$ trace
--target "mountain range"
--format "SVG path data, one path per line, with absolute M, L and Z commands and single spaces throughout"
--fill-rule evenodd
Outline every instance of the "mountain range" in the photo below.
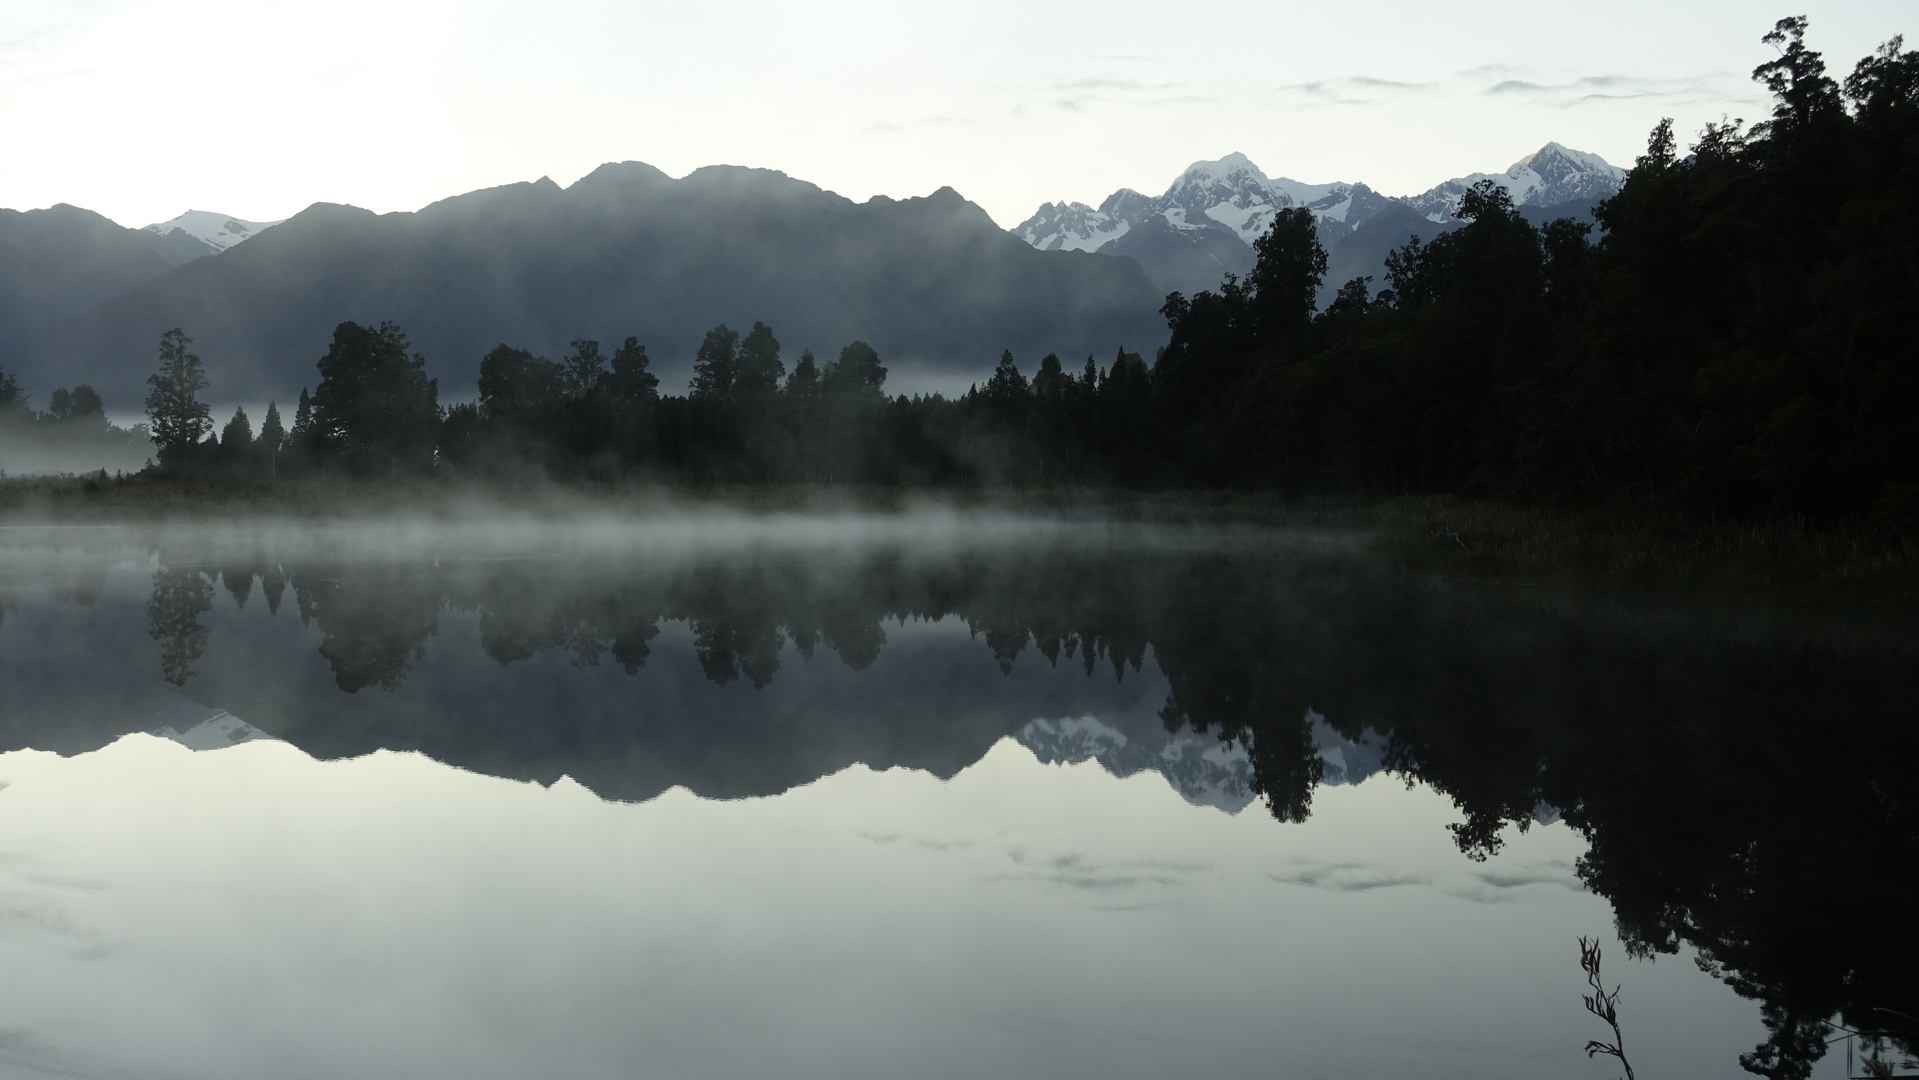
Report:
M 1026 242 L 1041 250 L 1079 250 L 1134 258 L 1161 292 L 1215 290 L 1225 273 L 1244 275 L 1254 266 L 1253 243 L 1280 209 L 1304 207 L 1312 211 L 1329 258 L 1326 293 L 1356 276 L 1383 278 L 1385 254 L 1414 234 L 1424 239 L 1462 224 L 1454 215 L 1465 189 L 1481 179 L 1493 179 L 1508 190 L 1523 214 L 1537 223 L 1557 217 L 1588 218 L 1594 205 L 1618 191 L 1627 173 L 1597 156 L 1550 143 L 1500 173 L 1478 173 L 1452 179 L 1412 197 L 1385 197 L 1362 183 L 1307 184 L 1285 178 L 1269 178 L 1242 153 L 1191 165 L 1157 199 L 1126 188 L 1109 195 L 1096 209 L 1079 202 L 1047 203 L 1012 231 Z
M 868 341 L 900 375 L 949 373 L 955 381 L 988 368 L 1003 348 L 1030 364 L 1045 352 L 1111 357 L 1121 346 L 1149 353 L 1165 336 L 1158 293 L 1135 263 L 1078 252 L 1040 252 L 999 228 L 985 211 L 947 187 L 924 197 L 856 202 L 777 172 L 718 165 L 675 179 L 644 163 L 606 164 L 565 189 L 547 179 L 472 192 L 408 213 L 381 214 L 323 202 L 213 254 L 174 267 L 157 248 L 157 232 L 123 229 L 87 211 L 62 206 L 0 220 L 0 364 L 35 390 L 91 382 L 114 409 L 138 403 L 162 330 L 183 327 L 206 365 L 215 401 L 284 399 L 315 380 L 314 366 L 340 320 L 399 322 L 450 399 L 470 395 L 481 355 L 503 341 L 558 357 L 576 337 L 615 342 L 633 334 L 648 346 L 665 389 L 680 390 L 701 336 L 716 324 L 768 323 L 784 342 L 789 365 L 806 346 L 828 359 L 853 339 Z M 80 262 L 50 290 L 33 263 Z M 67 248 L 44 239 L 65 231 Z M 59 301 L 32 306 L 51 290 Z
M 1193 731 L 1190 727 L 1168 732 L 1156 713 L 1136 710 L 1099 717 L 1042 718 L 1031 721 L 1013 737 L 1047 764 L 1072 764 L 1093 760 L 1113 776 L 1124 778 L 1149 770 L 1160 773 L 1187 802 L 1236 813 L 1255 801 L 1253 766 L 1246 741 L 1222 742 L 1216 734 Z M 1384 769 L 1385 740 L 1368 728 L 1358 743 L 1343 736 L 1321 715 L 1309 710 L 1306 717 L 1314 753 L 1320 759 L 1321 783 L 1332 786 L 1359 783 Z
M 289 398 L 311 381 L 337 322 L 396 320 L 451 400 L 471 394 L 480 355 L 503 341 L 558 357 L 574 338 L 641 338 L 669 392 L 683 387 L 698 340 L 712 325 L 768 322 L 786 346 L 789 362 L 808 346 L 825 358 L 855 338 L 874 344 L 895 375 L 894 387 L 963 386 L 1006 348 L 1029 367 L 1043 353 L 1107 358 L 1122 347 L 1150 354 L 1167 333 L 1157 312 L 1167 291 L 1198 292 L 1253 267 L 1252 243 L 1282 207 L 1311 208 L 1331 257 L 1327 291 L 1354 276 L 1383 277 L 1384 255 L 1414 233 L 1425 238 L 1461 224 L 1452 214 L 1465 187 L 1488 174 L 1506 186 L 1529 218 L 1582 215 L 1618 188 L 1625 174 L 1597 157 L 1550 144 L 1501 173 L 1461 176 L 1408 199 L 1384 196 L 1363 184 L 1307 184 L 1268 177 L 1241 153 L 1191 166 L 1157 199 L 1123 188 L 1094 209 L 1079 203 L 1050 204 L 1010 231 L 948 187 L 921 198 L 854 201 L 775 171 L 715 165 L 675 179 L 642 162 L 606 164 L 565 189 L 547 179 L 465 193 L 412 212 L 380 214 L 321 202 L 282 222 L 254 222 L 202 210 L 134 230 L 75 206 L 0 212 L 0 366 L 42 397 L 56 387 L 90 382 L 116 411 L 137 408 L 162 330 L 186 328 L 222 402 Z

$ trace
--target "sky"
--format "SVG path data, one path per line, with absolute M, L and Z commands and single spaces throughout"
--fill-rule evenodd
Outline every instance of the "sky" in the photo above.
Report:
M 1242 151 L 1269 174 L 1311 183 L 1363 182 L 1388 195 L 1413 194 L 1455 175 L 1502 169 L 1551 140 L 1629 165 L 1662 115 L 1689 133 L 1722 116 L 1760 118 L 1767 104 L 1748 72 L 1774 54 L 1758 40 L 1780 15 L 1803 14 L 1836 76 L 1891 35 L 1919 29 L 1912 0 L 1799 3 L 1789 9 L 1730 0 L 1486 3 L 1102 2 L 833 3 L 367 0 L 296 4 L 245 0 L 6 0 L 0 7 L 0 206 L 27 209 L 71 202 L 135 228 L 197 208 L 262 222 L 287 217 L 317 200 L 408 211 L 464 191 L 547 176 L 566 185 L 605 161 L 642 160 L 678 177 L 709 163 L 773 168 L 855 199 L 917 196 L 950 185 L 1011 228 L 1048 200 L 1096 203 L 1122 186 L 1157 195 L 1190 163 Z

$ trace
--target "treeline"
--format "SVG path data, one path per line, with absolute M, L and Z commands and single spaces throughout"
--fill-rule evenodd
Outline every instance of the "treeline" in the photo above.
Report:
M 1281 213 L 1248 280 L 1166 306 L 1173 333 L 1153 372 L 1160 427 L 1188 481 L 1350 492 L 1444 492 L 1530 501 L 1653 500 L 1684 507 L 1730 511 L 1781 510 L 1821 516 L 1913 508 L 1919 497 L 1919 58 L 1895 37 L 1838 84 L 1804 42 L 1805 19 L 1783 19 L 1765 39 L 1780 55 L 1753 73 L 1775 96 L 1772 117 L 1748 129 L 1738 120 L 1709 125 L 1682 156 L 1669 121 L 1659 123 L 1621 192 L 1597 209 L 1601 235 L 1567 219 L 1536 228 L 1517 215 L 1505 190 L 1485 181 L 1466 194 L 1457 212 L 1470 223 L 1423 244 L 1414 239 L 1389 257 L 1386 282 L 1348 281 L 1323 313 L 1313 303 L 1326 263 L 1304 211 Z
M 789 371 L 770 327 L 708 332 L 685 396 L 662 395 L 644 346 L 631 337 L 609 354 L 587 339 L 558 362 L 503 344 L 480 360 L 479 401 L 445 408 L 398 326 L 342 323 L 289 430 L 272 408 L 257 437 L 241 413 L 218 434 L 194 395 L 205 383 L 180 331 L 168 334 L 149 407 L 163 467 L 185 469 L 416 471 L 585 477 L 645 474 L 660 480 L 912 484 L 1089 484 L 1252 488 L 1375 495 L 1422 492 L 1554 503 L 1643 502 L 1718 512 L 1786 511 L 1817 517 L 1919 513 L 1919 55 L 1894 38 L 1837 83 L 1804 42 L 1805 19 L 1785 19 L 1765 39 L 1780 55 L 1754 72 L 1776 97 L 1769 120 L 1710 124 L 1682 156 L 1669 121 L 1658 124 L 1622 191 L 1596 211 L 1600 232 L 1568 219 L 1533 227 L 1490 180 L 1466 192 L 1457 211 L 1465 226 L 1391 253 L 1385 282 L 1347 281 L 1322 312 L 1316 304 L 1328 261 L 1306 209 L 1280 211 L 1247 278 L 1164 304 L 1172 338 L 1151 362 L 1123 350 L 1106 366 L 1044 357 L 1029 378 L 1008 353 L 986 381 L 958 398 L 885 396 L 886 368 L 873 348 L 855 341 L 825 363 L 804 352 Z
M 152 452 L 147 426 L 138 423 L 126 429 L 112 423 L 107 416 L 102 399 L 92 386 L 84 384 L 54 390 L 44 411 L 33 408 L 31 400 L 14 375 L 0 371 L 0 446 L 9 449 L 22 444 L 53 453 L 62 450 L 113 450 L 140 454 Z M 9 463 L 0 460 L 0 469 Z
M 1077 377 L 1049 354 L 1030 381 L 1006 353 L 986 383 L 953 400 L 937 394 L 887 397 L 887 368 L 871 345 L 855 340 L 823 364 L 807 350 L 788 371 L 774 330 L 757 321 L 745 335 L 722 324 L 707 333 L 696 355 L 692 385 L 684 396 L 662 395 L 645 346 L 631 337 L 607 354 L 598 340 L 577 340 L 559 362 L 504 343 L 480 358 L 477 401 L 441 407 L 436 386 L 398 325 L 339 324 L 312 393 L 303 389 L 290 428 L 272 403 L 257 435 L 242 408 L 218 431 L 200 396 L 208 381 L 182 330 L 162 335 L 160 369 L 151 379 L 147 404 L 161 469 L 202 474 L 281 476 L 326 470 L 358 475 L 435 472 L 480 477 L 608 478 L 637 475 L 665 481 L 906 484 L 1103 483 L 1147 480 L 1153 407 L 1150 372 L 1142 356 L 1121 350 L 1108 368 L 1088 359 Z

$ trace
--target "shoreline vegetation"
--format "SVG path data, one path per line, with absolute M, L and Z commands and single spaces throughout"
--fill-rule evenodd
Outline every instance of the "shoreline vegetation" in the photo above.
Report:
M 1386 281 L 1350 280 L 1320 309 L 1328 262 L 1309 209 L 1278 209 L 1245 280 L 1227 274 L 1218 291 L 1166 297 L 1167 344 L 1150 359 L 1121 347 L 1108 365 L 1047 355 L 1027 370 L 1007 351 L 987 378 L 962 395 L 888 396 L 882 356 L 860 340 L 824 361 L 805 350 L 789 370 L 772 327 L 713 328 L 699 347 L 685 394 L 663 394 L 644 343 L 630 336 L 610 351 L 583 337 L 558 361 L 503 342 L 478 359 L 476 401 L 448 405 L 398 324 L 340 322 L 289 420 L 270 402 L 257 429 L 242 409 L 219 427 L 202 397 L 209 380 L 184 328 L 162 332 L 142 429 L 114 429 L 90 386 L 58 390 L 42 413 L 0 372 L 0 436 L 39 439 L 151 439 L 156 464 L 132 475 L 0 480 L 0 518 L 84 522 L 320 514 L 631 513 L 693 505 L 749 511 L 947 505 L 1157 521 L 1256 523 L 1351 530 L 1403 565 L 1518 587 L 1596 582 L 1800 604 L 1912 607 L 1919 587 L 1919 277 L 1911 273 L 1919 221 L 1919 56 L 1894 37 L 1837 81 L 1805 40 L 1806 19 L 1786 18 L 1762 39 L 1779 55 L 1752 73 L 1774 96 L 1768 119 L 1710 124 L 1686 150 L 1663 119 L 1620 190 L 1594 212 L 1599 228 L 1565 218 L 1534 227 L 1491 179 L 1461 193 L 1456 229 L 1392 252 Z
M 958 513 L 1002 513 L 1132 524 L 1251 526 L 1350 533 L 1370 552 L 1406 569 L 1489 586 L 1659 593 L 1679 598 L 1846 610 L 1919 611 L 1919 542 L 1902 527 L 1868 521 L 1823 522 L 1799 516 L 1726 517 L 1652 508 L 1526 506 L 1442 496 L 1408 496 L 1381 499 L 1297 498 L 1243 491 L 1178 492 L 1076 487 L 966 489 L 864 486 L 452 482 L 419 476 L 372 480 L 320 475 L 270 481 L 139 473 L 0 478 L 0 535 L 36 527 L 164 526 L 252 521 L 313 522 L 399 518 L 453 524 L 508 518 L 555 520 L 655 516 L 704 511 L 761 515 L 881 513 L 934 509 Z

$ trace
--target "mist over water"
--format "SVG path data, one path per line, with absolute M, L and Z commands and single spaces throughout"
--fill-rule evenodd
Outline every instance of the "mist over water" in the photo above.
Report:
M 664 498 L 644 512 L 516 511 L 482 502 L 382 517 L 0 530 L 0 845 L 0 885 L 43 914 L 0 942 L 10 968 L 0 1072 L 109 1074 L 155 1061 L 195 1075 L 633 1075 L 1049 1075 L 1163 1075 L 1170 1069 L 1288 1075 L 1572 1075 L 1597 1024 L 1578 1007 L 1577 936 L 1603 934 L 1639 1071 L 1725 1075 L 1755 1046 L 1804 1041 L 1827 1019 L 1902 1001 L 1911 829 L 1878 795 L 1904 807 L 1918 689 L 1906 645 L 1772 632 L 1703 612 L 1654 618 L 1583 598 L 1424 580 L 1378 561 L 1353 533 L 1118 522 L 1090 513 L 1025 513 L 928 502 L 885 514 L 828 506 L 759 513 Z M 1802 889 L 1835 862 L 1859 868 L 1859 890 Z M 1815 1055 L 1814 1076 L 1844 1072 L 1838 1057 Z

